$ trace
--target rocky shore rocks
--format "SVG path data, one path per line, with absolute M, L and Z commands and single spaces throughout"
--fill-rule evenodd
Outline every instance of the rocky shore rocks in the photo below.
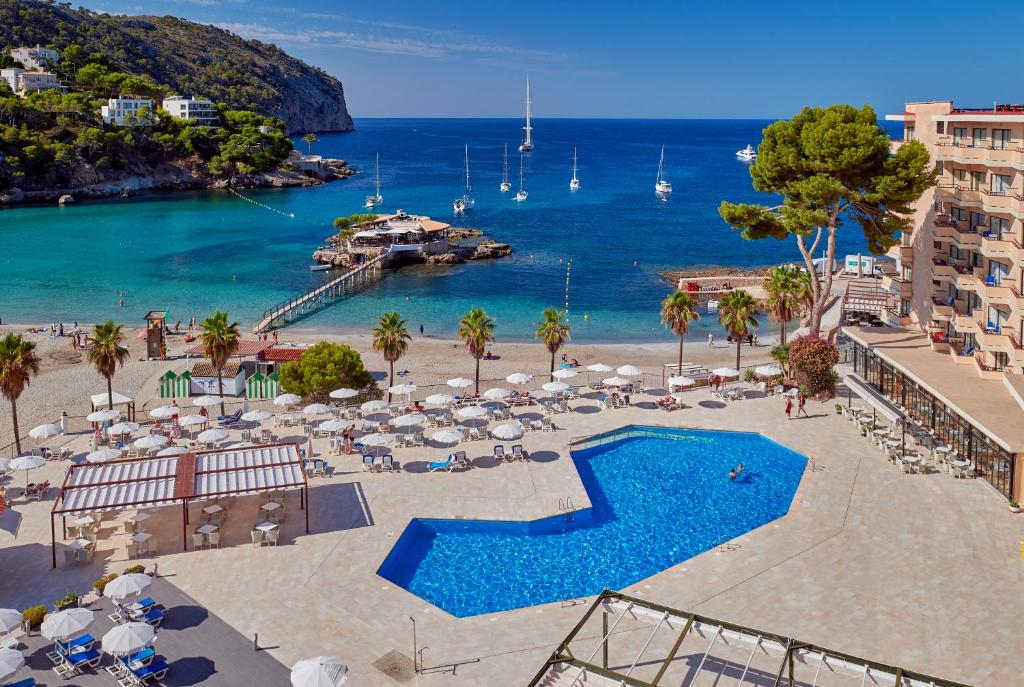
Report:
M 469 258 L 471 260 L 482 260 L 495 259 L 511 255 L 513 251 L 511 246 L 506 243 L 502 243 L 491 240 L 484 240 L 476 246 Z

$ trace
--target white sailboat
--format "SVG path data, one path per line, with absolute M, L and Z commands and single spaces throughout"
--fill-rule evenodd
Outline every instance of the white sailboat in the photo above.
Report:
M 522 202 L 526 200 L 528 196 L 528 194 L 524 187 L 524 157 L 521 153 L 520 160 L 520 188 L 515 197 L 513 198 L 518 202 Z
M 509 180 L 508 169 L 508 147 L 506 142 L 504 149 L 503 179 L 500 185 L 500 189 L 503 193 L 511 191 L 511 184 Z
M 475 200 L 472 193 L 472 189 L 470 180 L 468 154 L 468 144 L 465 145 L 465 172 L 466 190 L 462 197 L 457 199 L 453 203 L 453 209 L 456 214 L 461 214 L 475 205 Z
M 570 189 L 574 191 L 580 189 L 580 182 L 577 175 L 577 152 L 574 146 L 573 167 L 573 173 L 572 178 L 569 185 Z
M 526 89 L 526 111 L 524 131 L 524 139 L 522 143 L 519 147 L 519 152 L 528 152 L 533 150 L 534 146 L 532 138 L 532 127 L 531 122 L 532 108 L 529 79 L 527 76 Z
M 747 162 L 752 162 L 756 160 L 757 156 L 756 150 L 749 143 L 745 148 L 736 152 L 736 156 L 741 160 Z
M 672 192 L 672 184 L 663 178 L 664 170 L 664 146 L 662 146 L 655 189 L 657 194 L 666 195 Z
M 380 191 L 380 176 L 379 153 L 376 154 L 376 167 L 375 180 L 376 190 L 375 195 L 367 196 L 364 203 L 364 208 L 370 209 L 382 203 L 384 201 Z

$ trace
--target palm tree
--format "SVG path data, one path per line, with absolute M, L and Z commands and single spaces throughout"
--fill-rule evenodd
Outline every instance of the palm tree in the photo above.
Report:
M 564 343 L 570 339 L 570 327 L 566 319 L 565 312 L 549 307 L 544 310 L 542 322 L 536 323 L 535 335 L 540 338 L 551 355 L 550 370 L 552 376 L 555 366 L 555 356 Z
M 810 312 L 814 304 L 814 296 L 810 272 L 802 271 L 796 276 L 796 298 L 799 305 L 799 311 L 802 316 Z
M 789 266 L 778 266 L 771 269 L 764 285 L 767 296 L 764 302 L 764 307 L 780 325 L 780 344 L 786 344 L 788 322 L 802 310 L 803 287 L 798 279 L 796 270 Z
M 394 365 L 407 351 L 411 336 L 406 327 L 406 320 L 403 320 L 398 312 L 386 312 L 380 316 L 377 326 L 372 329 L 373 339 L 372 346 L 374 350 L 381 353 L 390 366 L 390 376 L 389 387 L 394 385 Z M 392 397 L 389 392 L 389 403 Z
M 742 342 L 747 338 L 751 328 L 757 328 L 759 323 L 755 316 L 760 305 L 746 290 L 736 289 L 725 294 L 719 301 L 719 321 L 726 329 L 736 342 L 736 370 L 740 368 Z
M 467 349 L 476 361 L 475 381 L 476 385 L 476 393 L 479 394 L 480 360 L 485 354 L 487 345 L 494 341 L 494 332 L 495 322 L 480 308 L 474 308 L 462 318 L 458 331 L 458 336 L 464 343 Z
M 40 359 L 34 352 L 36 344 L 26 340 L 19 334 L 11 333 L 0 339 L 0 393 L 10 401 L 16 452 L 20 454 L 21 450 L 16 401 L 24 390 L 30 385 L 31 377 L 39 372 Z
M 315 133 L 309 132 L 303 136 L 302 140 L 307 143 L 308 154 L 311 155 L 311 148 L 313 144 L 319 142 L 319 140 Z
M 199 336 L 206 356 L 217 371 L 218 391 L 221 400 L 220 405 L 221 416 L 225 415 L 222 375 L 223 369 L 232 355 L 238 350 L 240 341 L 239 322 L 228 323 L 228 313 L 223 311 L 216 311 L 200 324 L 201 332 Z
M 687 335 L 689 327 L 691 321 L 699 319 L 698 305 L 696 300 L 688 293 L 680 290 L 676 290 L 662 301 L 661 314 L 662 322 L 674 332 L 680 339 L 679 348 L 677 374 L 681 374 L 685 336 Z
M 118 367 L 124 365 L 130 357 L 128 349 L 123 346 L 123 326 L 109 319 L 106 323 L 95 325 L 93 332 L 93 345 L 88 354 L 88 359 L 94 366 L 99 374 L 106 379 L 108 395 L 108 408 L 113 409 L 112 396 L 112 379 Z

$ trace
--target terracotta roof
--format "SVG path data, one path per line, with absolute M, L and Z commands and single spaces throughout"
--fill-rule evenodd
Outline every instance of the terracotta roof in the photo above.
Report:
M 272 347 L 272 343 L 268 341 L 256 340 L 240 340 L 238 349 L 232 357 L 244 357 L 255 356 L 266 349 Z M 203 347 L 201 343 L 196 343 L 198 344 L 186 350 L 185 354 L 190 356 L 197 355 L 205 355 Z
M 192 369 L 191 374 L 193 379 L 197 377 L 202 377 L 213 378 L 217 376 L 216 368 L 208 361 L 203 361 L 195 364 Z M 240 363 L 229 363 L 223 368 L 222 375 L 223 378 L 231 378 L 238 374 L 240 367 Z
M 270 348 L 261 352 L 258 356 L 259 360 L 270 362 L 282 362 L 299 360 L 305 352 L 306 348 Z

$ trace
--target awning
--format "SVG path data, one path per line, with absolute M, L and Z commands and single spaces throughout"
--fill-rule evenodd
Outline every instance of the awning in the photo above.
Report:
M 877 413 L 892 422 L 897 423 L 903 422 L 906 417 L 904 412 L 861 377 L 853 372 L 844 377 L 844 382 L 849 389 L 864 400 L 875 409 Z
M 375 231 L 361 231 L 354 234 L 352 238 L 375 238 L 380 234 Z
M 113 391 L 111 397 L 114 406 L 130 404 L 134 402 L 134 397 L 130 392 L 124 391 Z M 102 407 L 106 407 L 109 405 L 108 400 L 108 394 L 104 391 L 103 393 L 95 394 L 90 397 L 93 408 Z

